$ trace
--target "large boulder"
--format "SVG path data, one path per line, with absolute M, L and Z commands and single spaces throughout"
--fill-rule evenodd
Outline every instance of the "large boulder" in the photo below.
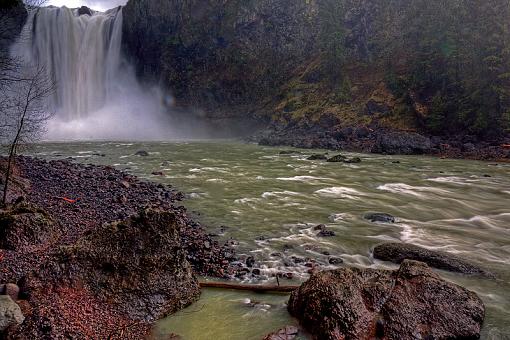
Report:
M 21 251 L 30 247 L 51 241 L 57 239 L 60 234 L 60 229 L 48 213 L 34 205 L 22 202 L 0 211 L 0 248 L 10 250 Z
M 424 262 L 430 266 L 439 269 L 471 275 L 477 275 L 489 277 L 493 277 L 493 274 L 462 259 L 455 255 L 444 252 L 431 250 L 411 244 L 399 243 L 388 243 L 379 245 L 374 248 L 374 258 L 385 261 L 390 261 L 398 264 L 402 263 L 405 259 Z
M 159 319 L 177 311 L 197 300 L 200 294 L 199 284 L 186 258 L 186 253 L 181 243 L 179 231 L 181 227 L 174 213 L 148 209 L 122 222 L 107 224 L 89 234 L 72 246 L 62 248 L 58 254 L 60 265 L 56 270 L 63 270 L 62 274 L 72 280 L 86 285 L 101 299 L 115 305 L 132 319 L 151 321 Z
M 299 319 L 302 325 L 318 339 L 330 340 L 383 338 L 390 339 L 478 339 L 485 314 L 485 309 L 482 301 L 476 294 L 464 288 L 444 280 L 424 263 L 405 260 L 397 271 L 351 268 L 346 268 L 315 273 L 291 295 L 288 306 L 290 313 Z
M 9 295 L 0 295 L 0 332 L 5 331 L 8 327 L 21 324 L 24 320 L 24 317 L 20 308 L 12 299 Z

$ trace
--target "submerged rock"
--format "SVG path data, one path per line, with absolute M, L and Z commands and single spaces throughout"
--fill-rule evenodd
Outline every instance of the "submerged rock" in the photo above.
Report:
M 374 248 L 374 257 L 379 260 L 390 261 L 399 264 L 406 260 L 411 260 L 420 261 L 425 263 L 432 267 L 439 269 L 466 274 L 471 275 L 479 275 L 489 277 L 494 277 L 494 274 L 486 271 L 454 255 L 445 252 L 435 251 L 420 247 L 415 245 L 402 243 L 388 243 L 379 245 Z
M 361 159 L 358 157 L 353 157 L 355 158 L 347 159 L 345 160 L 344 163 L 353 164 L 361 163 Z
M 385 213 L 369 213 L 364 215 L 364 219 L 368 220 L 372 222 L 391 223 L 395 223 L 395 217 L 389 214 Z
M 139 156 L 143 156 L 144 157 L 149 156 L 149 153 L 147 151 L 143 150 L 140 150 L 136 152 L 135 155 Z
M 308 160 L 326 160 L 329 158 L 324 154 L 315 154 L 311 155 L 311 156 L 306 159 Z
M 0 295 L 0 332 L 5 331 L 8 327 L 21 324 L 25 319 L 19 306 L 14 302 L 10 296 L 6 295 Z
M 298 328 L 294 326 L 287 326 L 283 328 L 264 337 L 263 340 L 290 340 L 295 339 L 299 332 Z
M 327 162 L 345 162 L 347 158 L 348 157 L 346 157 L 342 155 L 337 155 L 332 157 L 328 159 L 327 158 Z
M 329 264 L 334 265 L 342 264 L 344 262 L 342 258 L 336 257 L 331 257 L 330 259 L 329 257 L 329 261 L 328 259 Z
M 309 280 L 291 294 L 288 306 L 289 312 L 300 320 L 301 324 L 318 339 L 369 339 L 373 338 L 398 339 L 478 339 L 485 314 L 485 309 L 482 301 L 476 294 L 464 288 L 444 280 L 424 263 L 405 260 L 397 271 L 350 268 L 319 272 L 312 275 Z
M 316 235 L 319 237 L 332 237 L 336 235 L 334 231 L 328 230 L 322 230 Z

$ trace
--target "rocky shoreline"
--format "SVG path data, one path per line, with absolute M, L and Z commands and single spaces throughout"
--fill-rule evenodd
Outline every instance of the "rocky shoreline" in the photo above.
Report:
M 139 339 L 148 336 L 153 321 L 165 316 L 197 300 L 200 292 L 195 274 L 224 278 L 235 274 L 235 269 L 231 266 L 233 250 L 219 244 L 208 236 L 202 227 L 189 217 L 184 207 L 178 204 L 183 195 L 165 186 L 142 181 L 133 176 L 106 166 L 81 165 L 65 161 L 47 161 L 26 157 L 18 157 L 9 197 L 12 204 L 0 212 L 1 237 L 0 254 L 0 284 L 10 284 L 20 290 L 12 297 L 20 306 L 25 319 L 21 326 L 8 328 L 6 338 L 56 338 L 70 336 L 74 338 L 106 338 Z
M 414 132 L 391 130 L 365 126 L 345 127 L 328 127 L 325 121 L 326 126 L 319 125 L 303 127 L 285 127 L 273 126 L 250 137 L 249 141 L 268 146 L 289 146 L 308 149 L 324 149 L 344 151 L 397 155 L 427 155 L 445 158 L 467 159 L 504 162 L 510 162 L 510 137 L 488 140 L 481 140 L 475 136 L 453 136 L 449 138 L 436 136 L 427 136 Z

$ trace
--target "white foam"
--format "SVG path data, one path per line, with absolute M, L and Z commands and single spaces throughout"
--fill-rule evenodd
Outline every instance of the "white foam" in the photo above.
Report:
M 427 198 L 423 193 L 431 193 L 439 195 L 443 195 L 450 194 L 450 191 L 442 189 L 431 187 L 418 186 L 414 186 L 402 183 L 390 183 L 382 185 L 377 187 L 378 190 L 389 191 L 387 192 L 410 195 L 419 198 Z
M 362 196 L 363 194 L 357 190 L 352 188 L 344 187 L 327 187 L 329 188 L 325 188 L 315 191 L 314 193 L 320 196 L 327 197 L 335 198 L 354 199 L 359 199 L 359 196 Z
M 328 180 L 328 178 L 317 177 L 313 176 L 296 176 L 292 177 L 278 177 L 277 180 L 285 181 L 289 181 L 308 182 L 324 180 Z

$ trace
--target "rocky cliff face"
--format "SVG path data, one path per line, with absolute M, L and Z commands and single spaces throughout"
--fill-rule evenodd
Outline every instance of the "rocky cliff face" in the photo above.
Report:
M 0 3 L 0 20 L 1 24 L 0 31 L 0 57 L 7 55 L 8 51 L 9 45 L 12 44 L 19 34 L 27 18 L 27 11 L 21 0 L 7 0 Z
M 231 110 L 239 106 L 252 109 L 284 82 L 299 64 L 313 55 L 317 28 L 315 24 L 317 7 L 313 1 L 298 0 L 258 1 L 180 0 L 165 1 L 151 0 L 130 0 L 124 10 L 124 46 L 127 53 L 135 62 L 139 76 L 159 79 L 173 91 L 179 103 L 199 107 L 211 112 L 221 108 Z
M 506 113 L 510 107 L 510 93 L 505 79 L 510 71 L 510 61 L 501 43 L 509 32 L 497 30 L 498 25 L 488 34 L 499 38 L 492 42 L 483 39 L 474 45 L 480 46 L 475 55 L 470 52 L 473 40 L 482 35 L 483 30 L 465 13 L 470 13 L 467 3 L 458 4 L 464 11 L 459 11 L 455 4 L 442 5 L 440 1 L 420 2 L 385 0 L 381 1 L 327 0 L 169 0 L 129 0 L 124 10 L 124 50 L 134 63 L 140 77 L 160 81 L 174 94 L 178 105 L 202 109 L 211 117 L 250 117 L 266 124 L 278 139 L 288 134 L 295 135 L 312 134 L 314 138 L 321 138 L 320 133 L 336 133 L 346 128 L 359 128 L 376 132 L 401 131 L 444 137 L 437 145 L 466 144 L 466 140 L 474 140 L 474 144 L 489 141 L 490 146 L 508 144 L 505 140 Z M 488 21 L 501 23 L 501 28 L 510 18 L 510 11 L 502 0 L 495 0 L 492 6 L 476 0 L 482 16 Z M 468 33 L 457 35 L 461 30 L 450 18 L 457 15 Z M 495 85 L 496 92 L 478 96 L 487 87 L 484 82 Z M 470 65 L 480 65 L 480 75 L 460 71 L 469 69 Z M 417 153 L 427 153 L 436 146 L 425 144 L 417 148 Z M 360 140 L 350 146 L 357 150 L 367 149 Z M 374 134 L 369 143 L 381 144 L 385 141 Z M 377 147 L 368 147 L 374 151 L 401 153 L 400 149 L 388 151 Z M 497 150 L 495 158 L 506 157 L 506 151 Z M 414 147 L 401 149 L 406 153 L 415 153 Z M 496 60 L 502 61 L 496 68 L 488 64 Z

